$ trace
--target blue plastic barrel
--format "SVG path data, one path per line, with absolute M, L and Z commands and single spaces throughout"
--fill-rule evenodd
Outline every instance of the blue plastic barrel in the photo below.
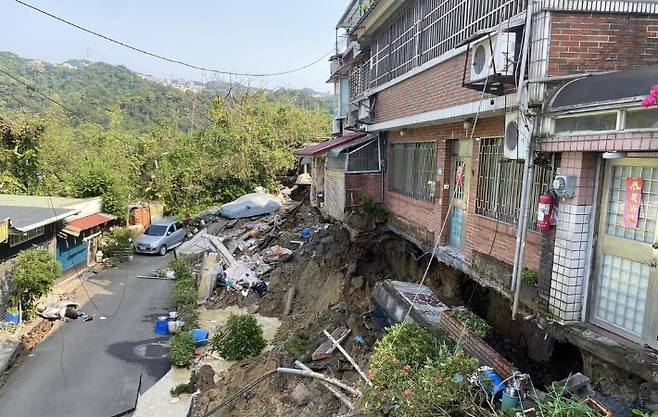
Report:
M 160 316 L 156 322 L 155 327 L 155 333 L 161 335 L 166 335 L 169 333 L 168 330 L 168 321 L 166 316 Z
M 478 380 L 481 387 L 486 391 L 488 395 L 496 398 L 496 399 L 500 397 L 505 387 L 505 386 L 502 382 L 502 378 L 492 369 L 487 369 L 479 372 Z
M 191 333 L 193 338 L 197 344 L 197 346 L 203 346 L 207 344 L 207 341 L 209 336 L 209 332 L 205 330 L 201 329 L 193 329 Z

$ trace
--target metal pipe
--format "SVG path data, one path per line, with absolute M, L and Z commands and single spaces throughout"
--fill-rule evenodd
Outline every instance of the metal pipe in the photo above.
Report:
M 308 377 L 320 380 L 331 384 L 343 389 L 351 394 L 361 398 L 362 395 L 360 391 L 346 384 L 341 381 L 334 378 L 328 377 L 322 374 L 315 372 L 311 371 L 307 371 L 296 369 L 286 368 L 280 367 L 275 371 L 279 373 L 289 374 L 297 376 L 301 376 Z
M 520 238 L 520 243 L 519 256 L 515 263 L 516 271 L 515 288 L 512 312 L 512 320 L 516 320 L 516 316 L 518 312 L 518 308 L 522 281 L 521 276 L 522 276 L 525 251 L 528 221 L 528 202 L 533 181 L 534 165 L 532 158 L 533 150 L 532 141 L 530 144 L 529 155 L 524 166 L 526 170 L 524 173 L 524 189 L 521 195 L 525 195 L 525 200 L 521 201 L 522 219 L 522 229 L 517 231 L 517 234 Z
M 526 74 L 526 69 L 528 58 L 530 39 L 531 41 L 532 18 L 534 11 L 534 0 L 529 0 L 527 10 L 524 35 L 522 56 L 521 61 L 521 66 L 519 76 L 519 81 L 517 85 L 522 86 L 524 85 L 524 81 Z M 523 88 L 519 88 L 517 92 L 517 103 L 520 107 L 522 105 L 523 95 Z
M 602 72 L 589 72 L 576 74 L 572 74 L 559 76 L 553 76 L 530 80 L 525 81 L 526 84 L 545 83 L 564 81 L 567 81 L 575 79 L 591 77 L 591 76 L 607 74 L 614 71 L 604 71 Z
M 594 197 L 590 212 L 587 255 L 587 261 L 585 271 L 583 293 L 582 292 L 581 321 L 585 322 L 587 317 L 587 310 L 589 298 L 589 285 L 590 283 L 593 264 L 594 252 L 594 234 L 596 213 L 598 208 L 599 190 L 601 182 L 600 179 L 602 164 L 601 158 L 597 159 L 595 178 Z
M 526 67 L 528 58 L 529 46 L 531 35 L 532 18 L 534 7 L 534 0 L 529 0 L 526 15 L 522 56 L 518 83 L 521 87 L 517 93 L 517 104 L 519 111 L 524 112 L 527 107 L 523 105 L 523 87 L 525 84 L 524 80 L 526 73 Z M 519 267 L 518 261 L 521 256 L 521 229 L 521 220 L 522 216 L 520 216 L 517 225 L 517 237 L 515 245 L 514 263 L 512 277 L 511 288 L 512 292 L 516 287 L 516 279 Z M 523 213 L 527 208 L 526 182 L 528 167 L 528 159 L 527 157 L 524 166 L 524 172 L 523 181 L 524 186 L 522 190 L 520 213 Z M 530 140 L 532 143 L 532 134 Z M 531 157 L 531 152 L 528 156 Z

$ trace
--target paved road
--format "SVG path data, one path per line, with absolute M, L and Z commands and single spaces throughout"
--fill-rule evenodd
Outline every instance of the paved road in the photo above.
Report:
M 167 339 L 156 337 L 153 328 L 155 319 L 169 311 L 171 281 L 136 279 L 137 275 L 147 274 L 153 269 L 163 267 L 171 256 L 163 257 L 136 256 L 133 262 L 121 264 L 119 269 L 111 269 L 91 277 L 85 286 L 92 294 L 101 289 L 92 299 L 97 308 L 88 303 L 81 309 L 94 317 L 93 321 L 84 322 L 80 319 L 66 323 L 53 333 L 12 373 L 0 394 L 0 417 L 112 417 L 134 407 L 140 376 L 142 393 L 169 370 Z

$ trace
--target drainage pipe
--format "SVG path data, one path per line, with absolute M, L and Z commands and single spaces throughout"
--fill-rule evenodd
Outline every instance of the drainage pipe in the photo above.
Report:
M 517 92 L 517 103 L 520 112 L 525 112 L 527 105 L 523 105 L 523 92 L 524 80 L 526 73 L 526 67 L 528 58 L 529 46 L 531 35 L 532 17 L 534 9 L 534 0 L 529 0 L 527 8 L 522 55 L 518 85 L 520 86 Z M 515 246 L 514 263 L 512 276 L 511 291 L 515 290 L 516 284 L 516 278 L 518 274 L 518 261 L 520 257 L 521 243 L 521 223 L 522 215 L 517 222 L 517 237 Z M 527 199 L 526 184 L 528 168 L 528 159 L 527 157 L 524 165 L 523 184 L 520 207 L 520 213 L 523 213 L 527 207 Z M 532 142 L 532 136 L 529 141 Z M 531 157 L 531 152 L 528 156 Z
M 585 271 L 583 291 L 582 295 L 581 318 L 583 322 L 587 320 L 587 310 L 589 298 L 589 290 L 591 275 L 593 269 L 595 241 L 594 243 L 596 213 L 598 209 L 599 194 L 600 184 L 602 183 L 601 179 L 602 159 L 597 157 L 593 202 L 590 210 L 589 229 L 588 236 L 587 261 Z

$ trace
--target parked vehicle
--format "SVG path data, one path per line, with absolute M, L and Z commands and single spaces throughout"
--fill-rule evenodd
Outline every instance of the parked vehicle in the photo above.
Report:
M 183 243 L 186 237 L 186 231 L 180 222 L 170 219 L 161 219 L 151 224 L 146 230 L 145 233 L 138 237 L 134 244 L 134 249 L 136 253 L 151 254 L 157 254 L 163 256 L 171 249 Z

